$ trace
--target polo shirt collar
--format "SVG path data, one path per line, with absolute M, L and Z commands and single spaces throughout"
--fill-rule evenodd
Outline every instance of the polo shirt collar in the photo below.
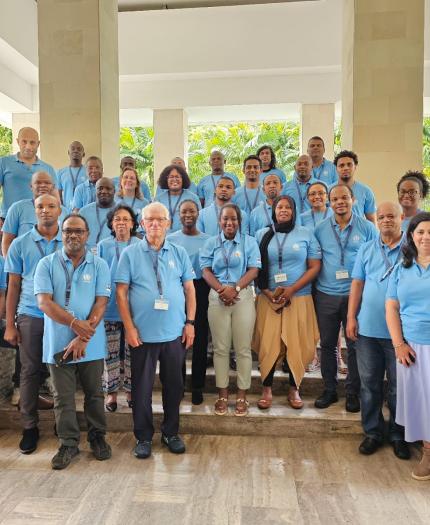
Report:
M 347 228 L 352 227 L 352 225 L 354 218 L 354 214 L 352 211 L 351 217 L 348 223 L 344 229 L 341 231 L 345 231 Z M 332 224 L 334 224 L 335 228 L 339 230 L 340 230 L 339 224 L 336 221 L 334 215 L 332 217 Z
M 151 250 L 147 240 L 146 235 L 145 235 L 139 244 L 141 246 L 142 250 L 147 252 Z M 169 250 L 170 248 L 170 242 L 165 238 L 163 246 L 162 245 L 161 250 Z
M 92 251 L 87 249 L 85 253 L 85 255 L 84 259 L 86 263 L 93 263 L 94 261 L 94 254 L 91 252 Z M 61 250 L 61 254 L 64 260 L 69 262 L 72 263 L 71 259 L 68 257 L 65 251 L 65 250 L 64 246 Z
M 390 248 L 384 243 L 382 241 L 381 235 L 379 235 L 378 242 L 379 246 L 380 246 L 384 249 L 388 249 L 388 251 L 391 251 L 396 249 L 400 246 L 402 245 L 405 240 L 406 236 L 405 232 L 402 232 L 402 235 L 399 241 L 398 242 L 394 247 Z
M 239 229 L 236 233 L 235 237 L 231 240 L 237 244 L 240 244 L 241 239 L 241 235 L 239 231 Z M 221 231 L 220 236 L 222 242 L 229 241 L 232 239 L 227 239 L 226 238 L 223 231 Z
M 41 240 L 46 240 L 39 232 L 36 227 L 36 225 L 34 225 L 31 230 L 31 236 L 33 240 L 37 242 Z M 61 243 L 62 239 L 61 229 L 59 226 L 57 234 L 52 240 L 60 241 Z
M 309 180 L 305 182 L 304 183 L 299 180 L 296 172 L 294 172 L 294 179 L 298 184 L 305 185 L 310 185 L 312 182 L 312 174 Z
M 25 163 L 19 158 L 19 153 L 17 153 L 16 152 L 15 157 L 16 162 L 23 164 Z M 36 158 L 32 165 L 38 165 L 40 164 L 40 160 L 39 157 L 36 156 Z

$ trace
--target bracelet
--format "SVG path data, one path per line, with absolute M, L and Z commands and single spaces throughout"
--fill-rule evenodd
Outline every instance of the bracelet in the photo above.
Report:
M 76 319 L 78 318 L 74 317 L 71 322 L 69 326 L 70 329 L 72 329 L 73 325 L 74 322 L 78 320 Z
M 405 344 L 407 343 L 404 341 L 402 341 L 402 342 L 395 345 L 393 345 L 393 347 L 395 350 L 399 348 Z

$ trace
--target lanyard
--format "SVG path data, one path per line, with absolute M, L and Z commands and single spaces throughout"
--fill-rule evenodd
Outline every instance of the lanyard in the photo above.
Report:
M 260 185 L 258 188 L 254 202 L 252 207 L 247 193 L 247 189 L 245 185 L 244 188 L 244 193 L 247 205 L 247 207 L 249 211 L 250 214 L 252 211 L 256 206 L 260 193 Z
M 89 182 L 88 191 L 89 189 L 90 198 L 90 202 L 94 202 L 96 199 L 95 186 L 96 185 L 91 182 Z
M 220 234 L 219 236 L 219 240 L 222 253 L 226 267 L 227 272 L 226 274 L 226 278 L 229 283 L 230 275 L 230 269 L 229 269 L 231 257 L 235 247 L 234 238 L 232 241 L 228 254 L 222 241 L 221 236 Z
M 304 196 L 302 196 L 299 183 L 298 184 L 297 179 L 294 179 L 295 184 L 297 189 L 298 195 L 300 202 L 300 212 L 303 213 L 304 211 L 304 204 L 306 197 L 306 191 Z M 306 182 L 305 184 L 305 189 L 306 187 Z
M 69 171 L 72 182 L 73 188 L 73 192 L 75 191 L 77 184 L 78 179 L 82 169 L 82 165 L 81 165 L 75 177 L 74 178 L 73 173 L 71 168 L 69 165 Z
M 217 205 L 215 201 L 213 204 L 216 217 L 217 227 L 217 229 L 218 233 L 220 231 L 219 220 L 219 210 Z
M 157 286 L 160 298 L 163 298 L 163 291 L 161 279 L 159 272 L 159 250 L 158 252 L 154 252 L 154 250 L 150 249 L 149 250 L 152 262 L 152 264 L 156 279 L 157 283 Z
M 352 215 L 352 218 L 348 232 L 344 244 L 342 244 L 340 237 L 335 228 L 334 220 L 330 222 L 334 236 L 339 247 L 341 253 L 340 262 L 341 266 L 343 267 L 345 263 L 345 253 L 351 234 L 354 227 L 354 219 Z
M 173 220 L 177 209 L 183 194 L 184 190 L 183 188 L 173 208 L 172 207 L 170 190 L 168 190 L 168 204 L 171 222 L 171 228 L 173 225 Z
M 216 184 L 215 177 L 212 173 L 211 175 L 211 179 L 213 186 L 214 192 L 216 188 Z
M 392 265 L 385 251 L 382 242 L 379 242 L 379 244 L 386 270 L 381 279 L 381 281 L 382 281 L 391 274 L 394 268 L 398 262 L 402 255 L 402 247 L 404 243 L 404 235 L 401 240 L 399 246 L 398 244 L 399 251 L 395 260 L 393 264 Z
M 314 228 L 315 230 L 316 225 L 315 214 L 313 210 L 312 209 L 311 214 L 313 222 Z M 328 213 L 328 209 L 327 207 L 324 213 L 323 217 L 320 222 L 322 222 L 322 220 L 326 219 L 327 213 Z
M 280 274 L 282 272 L 283 254 L 283 248 L 287 239 L 288 235 L 289 234 L 285 234 L 285 236 L 282 241 L 282 243 L 279 242 L 279 239 L 273 223 L 271 225 L 277 245 L 278 249 L 278 265 Z
M 119 245 L 118 241 L 115 241 L 115 248 L 117 261 L 119 261 L 120 256 Z M 131 236 L 127 243 L 127 246 L 129 246 L 131 242 Z
M 102 230 L 105 225 L 107 221 L 107 214 L 103 221 L 100 221 L 100 214 L 99 207 L 96 203 L 96 215 L 99 228 L 99 231 L 96 238 L 96 243 L 98 243 L 101 235 Z
M 321 178 L 321 177 L 325 162 L 325 159 L 323 159 L 323 161 L 321 165 L 313 169 L 314 178 L 315 178 L 318 180 L 322 179 Z
M 263 204 L 263 209 L 266 216 L 267 222 L 267 226 L 273 225 L 273 221 L 271 217 L 270 217 L 265 204 Z
M 130 206 L 133 210 L 134 212 L 134 205 L 136 200 L 136 196 L 134 196 L 132 202 Z M 127 202 L 126 202 L 124 197 L 121 197 L 121 202 L 124 202 L 127 206 Z
M 48 255 L 46 252 L 44 252 L 40 244 L 41 241 L 34 241 L 39 251 L 42 258 Z M 59 242 L 58 240 L 55 240 L 54 244 L 54 248 L 52 252 L 49 253 L 54 253 L 57 249 Z
M 70 275 L 63 257 L 60 251 L 56 251 L 57 255 L 64 272 L 65 277 L 66 281 L 65 300 L 65 309 L 69 307 L 71 291 L 72 281 L 75 269 L 72 269 L 72 275 Z M 76 266 L 79 267 L 85 259 L 85 254 Z

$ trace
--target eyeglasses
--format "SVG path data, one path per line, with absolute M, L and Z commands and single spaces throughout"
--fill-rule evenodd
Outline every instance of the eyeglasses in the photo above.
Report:
M 320 191 L 318 192 L 310 192 L 308 195 L 308 197 L 317 197 L 315 196 L 321 197 L 327 194 L 326 192 Z
M 63 229 L 62 232 L 65 236 L 70 236 L 74 234 L 80 237 L 81 237 L 89 230 L 83 229 L 73 229 L 65 228 L 67 229 Z
M 132 220 L 131 218 L 123 217 L 119 217 L 115 216 L 113 219 L 113 222 L 116 223 L 122 222 L 124 223 L 128 222 L 132 222 Z
M 412 190 L 414 189 L 408 190 L 402 190 L 402 189 L 398 191 L 399 196 L 403 196 L 407 195 L 411 197 L 413 197 L 420 193 L 419 190 Z

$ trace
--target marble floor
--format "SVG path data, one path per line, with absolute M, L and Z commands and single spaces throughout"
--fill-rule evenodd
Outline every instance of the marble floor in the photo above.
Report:
M 137 460 L 132 456 L 133 438 L 130 433 L 112 433 L 107 436 L 113 448 L 113 459 L 98 463 L 91 455 L 83 433 L 80 455 L 66 471 L 50 470 L 50 460 L 57 447 L 57 440 L 51 435 L 42 434 L 38 450 L 30 456 L 21 455 L 17 449 L 20 433 L 4 429 L 0 434 L 0 524 L 87 525 L 137 524 L 166 525 L 216 525 L 335 524 L 410 525 L 430 523 L 430 483 L 411 480 L 410 472 L 420 453 L 415 449 L 412 461 L 401 461 L 395 458 L 390 447 L 386 446 L 371 457 L 360 456 L 357 451 L 361 436 L 351 436 L 332 439 L 238 436 L 184 436 L 188 453 L 176 457 L 161 447 L 158 435 L 154 440 L 153 456 L 146 460 Z

